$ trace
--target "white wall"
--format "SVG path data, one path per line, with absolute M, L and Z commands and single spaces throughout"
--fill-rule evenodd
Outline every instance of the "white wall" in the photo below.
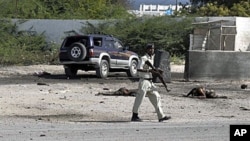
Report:
M 245 51 L 250 51 L 250 18 L 237 17 L 236 20 L 237 29 L 236 42 L 235 40 L 236 51 L 240 51 L 238 50 Z

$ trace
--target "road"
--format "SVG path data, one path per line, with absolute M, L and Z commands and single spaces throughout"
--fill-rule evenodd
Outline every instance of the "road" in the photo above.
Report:
M 4 68 L 0 68 L 0 128 L 0 141 L 26 141 L 30 140 L 39 141 L 115 141 L 185 141 L 229 141 L 229 125 L 234 124 L 246 124 L 250 125 L 249 89 L 242 90 L 239 86 L 243 83 L 250 85 L 250 82 L 238 81 L 190 82 L 183 81 L 179 74 L 172 74 L 173 81 L 168 85 L 172 92 L 166 93 L 163 87 L 158 87 L 162 97 L 163 108 L 166 114 L 172 116 L 172 119 L 163 123 L 158 123 L 153 107 L 147 98 L 143 103 L 140 110 L 140 117 L 146 121 L 138 123 L 130 122 L 132 105 L 135 97 L 113 96 L 96 96 L 96 92 L 103 92 L 105 89 L 116 90 L 121 87 L 134 88 L 138 87 L 137 81 L 126 77 L 126 75 L 113 73 L 108 79 L 99 79 L 92 73 L 81 74 L 78 77 L 69 79 L 63 74 L 61 66 L 41 66 L 17 66 Z M 215 90 L 220 95 L 228 96 L 228 99 L 200 99 L 186 98 L 181 96 L 191 90 L 193 86 L 204 85 Z M 53 74 L 41 77 L 33 76 L 34 71 L 40 70 L 45 70 Z M 37 85 L 38 81 L 47 85 Z
M 212 121 L 198 123 L 194 122 L 182 123 L 167 123 L 169 122 L 160 123 L 156 121 L 134 122 L 107 122 L 103 121 L 99 122 L 56 122 L 42 121 L 30 119 L 20 120 L 20 122 L 16 119 L 10 122 L 11 119 L 7 119 L 9 124 L 1 124 L 0 139 L 2 141 L 26 141 L 28 140 L 43 141 L 92 141 L 140 141 L 138 140 L 148 141 L 158 140 L 159 141 L 224 141 L 229 141 L 229 125 L 234 123 L 232 122 L 210 122 Z

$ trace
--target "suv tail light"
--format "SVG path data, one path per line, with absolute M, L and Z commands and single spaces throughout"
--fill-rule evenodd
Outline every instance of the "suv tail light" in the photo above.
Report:
M 93 49 L 89 49 L 89 56 L 92 57 L 94 56 L 94 52 Z

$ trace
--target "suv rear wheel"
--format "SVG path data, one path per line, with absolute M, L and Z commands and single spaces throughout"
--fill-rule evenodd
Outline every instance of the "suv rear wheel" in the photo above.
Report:
M 107 60 L 101 60 L 101 62 L 99 68 L 96 69 L 96 73 L 97 77 L 101 78 L 105 78 L 108 77 L 109 71 L 109 64 Z
M 132 60 L 131 63 L 131 64 L 128 70 L 127 71 L 127 75 L 130 77 L 136 77 L 137 75 L 137 68 L 138 62 L 136 60 Z
M 76 76 L 78 69 L 73 66 L 65 66 L 64 68 L 66 76 L 71 77 Z
M 71 60 L 75 61 L 79 61 L 83 60 L 86 56 L 87 53 L 86 48 L 82 43 L 80 43 L 76 42 L 78 43 L 73 43 L 69 48 L 68 55 Z

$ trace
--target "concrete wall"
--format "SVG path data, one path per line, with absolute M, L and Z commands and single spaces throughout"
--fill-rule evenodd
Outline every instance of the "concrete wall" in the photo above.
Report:
M 234 49 L 237 51 L 250 51 L 250 18 L 247 18 L 237 17 L 236 23 L 237 27 L 237 33 L 235 43 L 236 48 Z
M 189 51 L 188 54 L 185 67 L 185 73 L 184 78 L 191 81 L 195 80 L 199 81 L 220 80 L 250 80 L 250 52 L 245 52 L 225 51 Z
M 95 20 L 50 20 L 45 19 L 39 20 L 41 19 L 35 19 L 23 20 L 13 19 L 12 22 L 16 24 L 18 26 L 18 30 L 21 31 L 34 31 L 40 34 L 43 33 L 44 33 L 48 42 L 53 42 L 57 44 L 61 44 L 63 40 L 68 34 L 71 31 L 75 31 L 79 33 L 81 33 L 81 30 L 84 25 L 88 22 L 94 24 L 96 24 L 101 21 Z M 72 32 L 71 32 L 72 34 L 74 33 Z

